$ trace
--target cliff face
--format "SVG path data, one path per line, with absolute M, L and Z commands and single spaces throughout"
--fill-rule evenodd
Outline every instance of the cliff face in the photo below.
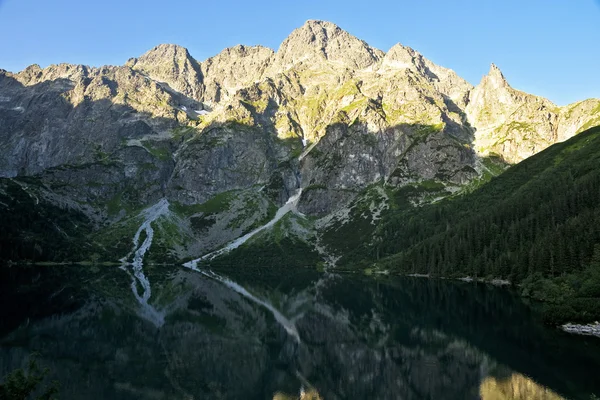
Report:
M 561 108 L 550 101 L 512 89 L 495 65 L 476 88 L 448 69 L 435 65 L 413 49 L 397 44 L 386 54 L 328 22 L 309 21 L 283 41 L 277 53 L 260 46 L 234 46 L 201 63 L 194 60 L 186 49 L 175 45 L 159 45 L 142 56 L 130 59 L 125 66 L 95 68 L 78 65 L 53 65 L 43 69 L 34 65 L 19 73 L 0 72 L 0 177 L 38 176 L 42 183 L 40 190 L 52 197 L 90 204 L 109 224 L 124 219 L 132 212 L 165 197 L 186 207 L 206 202 L 223 193 L 259 193 L 259 208 L 240 214 L 238 220 L 268 214 L 268 204 L 281 205 L 299 188 L 306 188 L 298 208 L 308 215 L 324 216 L 349 204 L 364 189 L 376 183 L 393 190 L 412 184 L 435 181 L 452 193 L 485 174 L 484 157 L 496 154 L 509 163 L 517 162 L 600 121 L 600 101 L 588 100 Z M 238 228 L 219 233 L 222 243 L 237 236 Z M 226 214 L 232 211 L 224 206 L 219 212 Z

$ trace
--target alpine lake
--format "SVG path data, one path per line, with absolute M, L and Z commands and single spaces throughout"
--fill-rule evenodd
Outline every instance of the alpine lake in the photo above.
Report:
M 0 376 L 27 365 L 31 358 L 48 371 L 43 383 L 59 381 L 59 399 L 477 399 L 597 399 L 600 394 L 600 339 L 592 337 L 574 336 L 542 324 L 534 309 L 509 289 L 451 280 L 320 272 L 310 269 L 269 269 L 240 265 L 218 271 L 170 265 L 126 265 L 8 266 L 0 269 Z

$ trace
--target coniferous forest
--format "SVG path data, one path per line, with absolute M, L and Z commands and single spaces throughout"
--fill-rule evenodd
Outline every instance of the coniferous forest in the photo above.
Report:
M 432 204 L 390 213 L 377 230 L 374 243 L 356 250 L 356 256 L 364 266 L 374 259 L 377 267 L 407 273 L 418 273 L 436 276 L 469 276 L 475 278 L 502 278 L 519 285 L 522 294 L 545 302 L 550 320 L 578 319 L 587 320 L 600 317 L 600 126 L 580 134 L 564 143 L 560 143 L 512 167 L 474 192 Z

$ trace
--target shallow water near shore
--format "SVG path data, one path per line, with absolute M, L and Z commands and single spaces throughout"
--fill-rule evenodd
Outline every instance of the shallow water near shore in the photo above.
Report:
M 61 383 L 60 399 L 282 399 L 315 396 L 325 399 L 560 399 L 591 399 L 599 394 L 600 342 L 599 338 L 576 336 L 543 326 L 533 311 L 508 289 L 479 284 L 403 277 L 370 277 L 321 273 L 303 269 L 264 269 L 242 265 L 219 271 L 193 270 L 176 266 L 143 266 L 152 291 L 144 306 L 134 294 L 131 274 L 117 267 L 61 266 L 44 267 L 16 266 L 1 268 L 0 319 L 0 376 L 25 365 L 31 353 L 37 352 L 39 365 L 50 368 L 49 380 L 56 379 Z M 165 318 L 160 324 L 148 317 L 145 307 L 152 307 Z

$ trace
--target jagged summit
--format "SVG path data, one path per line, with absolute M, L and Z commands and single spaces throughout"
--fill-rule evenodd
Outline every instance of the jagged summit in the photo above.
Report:
M 490 69 L 488 73 L 482 80 L 482 84 L 486 83 L 491 85 L 497 89 L 503 87 L 510 87 L 506 79 L 500 69 L 493 63 L 491 63 Z
M 231 59 L 231 63 L 234 64 L 241 58 L 258 56 L 262 58 L 268 59 L 276 53 L 273 50 L 265 46 L 257 45 L 250 46 L 248 45 L 239 44 L 234 46 L 225 48 L 217 54 L 207 59 L 200 64 L 204 65 L 206 64 L 210 65 L 217 64 Z
M 360 69 L 366 68 L 380 60 L 385 55 L 382 51 L 371 47 L 365 42 L 350 34 L 331 22 L 313 20 L 309 20 L 302 26 L 294 30 L 282 43 L 277 53 L 275 68 L 285 70 L 297 64 L 306 62 L 317 63 L 321 61 L 327 61 L 348 66 L 349 68 Z
M 209 58 L 200 64 L 204 78 L 204 100 L 211 105 L 228 99 L 239 89 L 251 83 L 261 79 L 265 70 L 271 63 L 275 53 L 272 49 L 260 45 L 256 46 L 237 45 L 225 49 L 218 54 Z
M 196 62 L 191 56 L 187 48 L 176 44 L 159 44 L 146 52 L 137 58 L 132 58 L 127 61 L 125 65 L 134 68 L 137 66 L 138 68 L 147 67 L 151 64 L 161 64 L 167 62 L 173 62 L 178 65 L 186 62 Z
M 338 25 L 334 23 L 329 21 L 313 19 L 308 19 L 303 25 L 300 29 L 305 28 L 312 29 L 317 28 L 321 28 L 331 30 L 342 30 Z
M 563 107 L 559 107 L 547 99 L 520 91 L 511 87 L 501 71 L 495 64 L 491 64 L 489 72 L 470 93 L 468 105 L 465 110 L 471 125 L 476 127 L 474 147 L 478 153 L 483 155 L 492 153 L 501 155 L 507 162 L 516 163 L 538 152 L 552 144 L 569 138 L 587 127 L 591 127 L 599 121 L 598 110 L 593 109 L 599 104 L 598 100 L 591 100 Z
M 258 52 L 265 51 L 270 53 L 274 53 L 274 51 L 266 46 L 258 45 L 248 45 L 240 44 L 226 48 L 216 56 L 227 54 L 238 54 L 243 55 L 250 54 L 254 52 Z M 213 58 L 215 57 L 210 57 Z
M 419 61 L 415 59 L 417 59 L 421 57 L 420 53 L 409 47 L 405 46 L 400 43 L 397 43 L 386 53 L 382 64 L 382 68 L 409 68 L 415 66 L 415 62 Z
M 202 75 L 200 67 L 196 60 L 190 55 L 187 49 L 181 46 L 173 44 L 161 44 L 148 51 L 138 58 L 132 58 L 127 61 L 126 66 L 141 72 L 158 81 L 166 83 L 173 89 L 185 95 L 198 100 L 202 97 L 203 92 L 201 83 L 202 79 Z
M 408 69 L 418 73 L 425 77 L 430 77 L 435 76 L 430 69 L 434 64 L 430 62 L 418 52 L 410 47 L 397 43 L 385 54 L 379 67 L 379 73 L 390 72 L 406 69 Z

